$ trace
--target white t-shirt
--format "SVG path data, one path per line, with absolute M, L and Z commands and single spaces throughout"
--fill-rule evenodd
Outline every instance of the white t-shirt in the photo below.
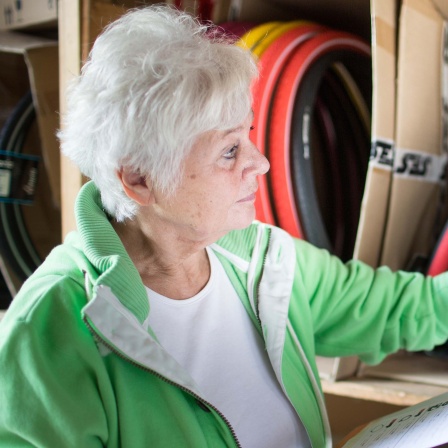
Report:
M 250 319 L 217 257 L 211 250 L 207 249 L 211 267 L 211 276 L 206 286 L 194 297 L 182 300 L 174 300 L 163 296 L 147 288 L 150 305 L 150 313 L 149 322 L 161 344 L 192 377 L 198 386 L 204 398 L 222 412 L 234 429 L 238 439 L 244 448 L 277 448 L 310 447 L 310 441 L 302 424 L 289 401 L 282 391 L 271 366 L 261 337 Z

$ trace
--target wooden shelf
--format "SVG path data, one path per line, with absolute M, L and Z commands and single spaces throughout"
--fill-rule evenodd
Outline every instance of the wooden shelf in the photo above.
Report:
M 356 374 L 347 379 L 334 381 L 322 380 L 324 392 L 336 395 L 386 403 L 399 406 L 409 406 L 443 393 L 448 392 L 448 360 L 430 357 L 422 353 L 412 353 L 401 351 L 386 358 L 381 364 L 374 366 L 361 365 Z
M 353 378 L 333 382 L 325 380 L 322 381 L 323 391 L 329 394 L 366 400 L 390 404 L 400 406 L 410 406 L 440 394 L 448 392 L 448 387 L 439 386 L 419 383 L 381 378 L 361 377 L 363 378 Z
M 370 366 L 362 365 L 356 376 L 367 377 L 371 377 L 395 380 L 420 384 L 426 384 L 448 388 L 448 359 L 434 356 L 429 356 L 423 353 L 413 353 L 401 351 L 386 358 L 381 364 L 374 366 Z M 445 355 L 442 351 L 439 355 Z

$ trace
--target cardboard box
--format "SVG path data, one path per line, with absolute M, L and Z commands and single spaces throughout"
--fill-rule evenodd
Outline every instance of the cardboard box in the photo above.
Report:
M 23 95 L 31 89 L 36 116 L 36 124 L 27 137 L 27 154 L 38 155 L 41 159 L 38 177 L 36 199 L 33 205 L 21 207 L 30 236 L 40 256 L 44 258 L 53 247 L 61 241 L 60 216 L 60 160 L 59 145 L 55 133 L 59 125 L 58 45 L 55 41 L 11 31 L 0 31 L 0 93 L 0 126 L 3 126 L 7 118 Z M 21 284 L 8 265 L 4 258 L 0 262 L 0 269 L 11 293 L 14 296 Z
M 0 0 L 0 30 L 17 30 L 27 28 L 42 28 L 57 27 L 57 22 L 58 0 Z
M 397 74 L 395 149 L 394 165 L 388 216 L 380 263 L 389 266 L 393 269 L 413 269 L 412 264 L 418 257 L 428 258 L 433 248 L 444 220 L 446 204 L 441 201 L 445 187 L 441 181 L 442 171 L 446 158 L 442 148 L 442 118 L 444 109 L 442 99 L 442 80 L 444 41 L 443 29 L 446 18 L 439 7 L 444 5 L 442 1 L 424 0 L 403 0 L 399 20 L 399 40 Z
M 448 46 L 448 3 L 442 0 L 402 0 L 399 22 L 399 42 L 397 72 L 396 118 L 395 141 L 396 145 L 391 194 L 386 231 L 381 262 L 397 269 L 408 268 L 417 257 L 427 259 L 433 248 L 439 232 L 446 219 L 446 181 L 441 180 L 446 164 L 448 148 L 447 117 L 448 71 L 446 57 Z M 360 365 L 359 375 L 365 377 L 375 377 L 448 387 L 447 375 L 448 360 L 428 356 L 424 354 L 402 351 L 389 357 L 377 366 Z
M 36 110 L 42 144 L 43 156 L 51 187 L 51 193 L 56 206 L 60 205 L 60 172 L 59 167 L 60 159 L 59 144 L 55 136 L 55 132 L 59 127 L 59 95 L 58 88 L 59 82 L 58 49 L 57 42 L 49 39 L 26 35 L 21 33 L 2 31 L 0 35 L 0 64 L 2 68 L 0 75 L 0 86 L 4 93 L 0 102 L 0 124 L 2 124 L 15 105 L 27 90 L 31 89 Z
M 354 258 L 361 260 L 375 268 L 379 265 L 387 215 L 392 176 L 395 129 L 395 109 L 396 47 L 397 1 L 385 0 L 376 0 L 371 2 L 372 32 L 372 65 L 373 85 L 372 100 L 371 153 L 367 174 L 354 252 Z

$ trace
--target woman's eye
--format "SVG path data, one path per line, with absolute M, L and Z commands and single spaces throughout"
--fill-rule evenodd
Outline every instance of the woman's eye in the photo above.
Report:
M 250 131 L 254 130 L 256 128 L 253 126 L 254 125 L 250 126 Z
M 224 154 L 224 158 L 229 159 L 234 159 L 236 157 L 236 153 L 238 148 L 238 145 L 234 145 L 231 149 Z

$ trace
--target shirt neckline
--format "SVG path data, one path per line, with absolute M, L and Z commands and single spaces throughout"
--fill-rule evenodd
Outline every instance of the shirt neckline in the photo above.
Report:
M 215 263 L 219 262 L 216 256 L 211 249 L 207 245 L 206 249 L 206 253 L 208 257 L 210 268 L 210 275 L 208 280 L 204 288 L 195 295 L 189 298 L 183 299 L 173 299 L 158 293 L 145 285 L 145 288 L 148 295 L 150 301 L 153 300 L 163 304 L 167 306 L 180 307 L 187 306 L 196 303 L 208 295 L 211 290 L 213 286 L 215 275 L 216 275 L 215 270 L 216 270 Z

